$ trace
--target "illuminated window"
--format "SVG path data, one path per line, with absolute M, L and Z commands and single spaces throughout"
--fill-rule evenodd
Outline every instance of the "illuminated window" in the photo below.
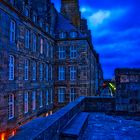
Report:
M 40 101 L 40 108 L 44 107 L 43 106 L 43 95 L 42 90 L 39 95 Z
M 48 89 L 46 92 L 46 105 L 50 104 L 49 103 L 49 98 Z
M 9 80 L 14 80 L 14 56 L 10 55 L 9 58 Z
M 76 73 L 77 75 L 76 71 L 76 67 L 75 66 L 71 66 L 70 69 L 70 80 L 76 80 Z
M 28 80 L 29 70 L 29 60 L 26 59 L 25 61 L 24 72 L 24 79 L 27 80 Z
M 10 41 L 11 43 L 15 42 L 15 32 L 16 32 L 15 28 L 16 24 L 15 26 L 15 21 L 11 20 L 10 25 Z
M 24 93 L 24 113 L 28 113 L 28 92 L 26 93 Z
M 34 90 L 32 93 L 32 110 L 35 110 L 36 108 L 36 92 Z
M 66 54 L 65 47 L 63 46 L 59 46 L 59 59 L 65 59 L 66 58 Z
M 58 80 L 65 80 L 65 67 L 63 66 L 59 66 L 59 67 Z
M 30 31 L 26 29 L 25 36 L 25 48 L 29 48 L 30 44 Z
M 33 62 L 32 71 L 32 80 L 35 81 L 36 79 L 36 62 Z
M 70 102 L 74 101 L 75 100 L 76 90 L 75 88 L 71 88 L 70 91 Z
M 58 91 L 58 101 L 59 103 L 63 103 L 65 100 L 65 88 L 59 88 Z
M 8 94 L 8 118 L 10 119 L 14 118 L 14 94 L 10 94 L 9 96 Z
M 77 53 L 76 46 L 70 46 L 70 58 L 73 59 L 77 57 Z

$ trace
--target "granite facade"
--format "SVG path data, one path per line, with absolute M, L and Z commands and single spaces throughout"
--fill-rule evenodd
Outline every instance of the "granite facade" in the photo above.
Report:
M 140 69 L 117 69 L 115 70 L 116 80 L 116 111 L 122 112 L 126 112 L 131 114 L 140 113 Z
M 99 68 L 99 62 L 96 51 L 94 49 L 91 38 L 91 33 L 87 26 L 87 20 L 81 19 L 78 1 L 71 5 L 77 8 L 76 16 L 80 19 L 72 23 L 71 19 L 67 19 L 63 12 L 59 14 L 50 0 L 33 0 L 35 1 L 27 0 L 24 1 L 20 0 L 2 0 L 0 3 L 0 103 L 0 132 L 2 132 L 8 136 L 21 125 L 39 116 L 44 116 L 52 113 L 52 110 L 55 110 L 74 100 L 82 95 L 91 96 L 95 95 L 99 85 L 97 82 L 100 78 L 96 74 Z M 64 95 L 65 100 L 61 103 L 58 102 L 58 89 L 63 87 L 67 90 Z M 65 80 L 59 80 L 58 70 L 60 66 L 65 66 Z M 66 58 L 61 60 L 58 56 L 59 54 L 59 47 L 63 46 L 65 50 L 65 54 Z M 76 75 L 74 80 L 70 80 L 70 68 L 72 65 L 76 70 Z M 76 57 L 73 59 L 70 58 L 70 47 L 72 46 L 76 47 Z M 71 88 L 74 88 L 74 95 L 70 100 L 70 92 Z M 9 78 L 9 72 L 14 73 L 14 77 Z M 33 102 L 35 99 L 35 110 L 33 110 Z M 28 93 L 28 98 L 25 100 L 25 93 Z M 15 65 L 12 65 L 13 61 L 10 59 L 11 55 Z M 67 5 L 66 1 L 64 6 L 62 3 L 62 7 Z M 13 117 L 8 117 L 9 113 Z M 35 91 L 35 97 L 32 95 Z M 25 109 L 29 110 L 25 113 Z M 71 14 L 68 10 L 68 15 Z M 25 102 L 27 103 L 25 107 Z

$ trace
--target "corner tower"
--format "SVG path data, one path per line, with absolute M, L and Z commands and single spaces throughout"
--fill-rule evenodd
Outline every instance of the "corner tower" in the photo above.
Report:
M 79 0 L 61 0 L 61 13 L 64 17 L 69 19 L 77 28 L 80 28 L 81 12 L 80 14 L 79 5 Z

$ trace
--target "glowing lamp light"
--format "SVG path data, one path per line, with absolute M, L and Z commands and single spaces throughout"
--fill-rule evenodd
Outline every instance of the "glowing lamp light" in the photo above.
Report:
M 5 136 L 7 135 L 4 133 L 3 132 L 0 136 L 0 140 L 6 140 Z

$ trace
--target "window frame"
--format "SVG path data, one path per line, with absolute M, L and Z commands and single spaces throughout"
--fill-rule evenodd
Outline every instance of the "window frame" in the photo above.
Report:
M 29 112 L 29 93 L 27 92 L 25 93 L 24 94 L 24 112 L 25 114 Z
M 65 101 L 65 92 L 66 88 L 65 87 L 61 87 L 59 88 L 58 89 L 58 102 L 60 103 L 64 103 Z
M 14 101 L 15 95 L 13 94 L 14 93 L 8 95 L 8 118 L 9 120 L 14 118 L 15 114 L 15 99 Z
M 77 72 L 76 67 L 77 66 L 70 66 L 70 81 L 75 81 L 76 79 Z
M 73 102 L 75 99 L 76 92 L 76 88 L 72 87 L 70 89 L 70 102 Z
M 25 34 L 25 48 L 29 49 L 30 47 L 30 30 L 28 29 L 26 29 Z
M 27 81 L 29 80 L 29 60 L 27 59 L 25 59 L 24 66 L 24 80 Z
M 63 66 L 59 66 L 58 71 L 58 80 L 61 81 L 65 80 L 65 67 Z
M 46 90 L 46 105 L 49 105 L 49 92 L 50 91 Z
M 66 51 L 64 46 L 59 46 L 58 55 L 59 53 L 58 57 L 59 55 L 59 59 L 66 59 Z
M 44 92 L 40 91 L 39 96 L 39 107 L 42 108 L 43 106 L 43 93 Z
M 70 45 L 70 59 L 74 59 L 77 58 L 77 51 L 76 46 L 72 45 L 71 47 Z
M 14 80 L 15 76 L 14 72 L 15 74 L 15 65 L 14 67 L 15 63 L 15 57 L 13 55 L 9 55 L 9 79 L 10 81 Z M 12 59 L 14 60 L 11 60 Z
M 32 72 L 33 70 L 32 76 L 32 80 L 35 81 L 37 80 L 37 65 L 35 61 L 34 61 L 32 65 Z
M 32 111 L 36 110 L 36 91 L 33 91 L 32 94 Z
M 10 23 L 10 42 L 13 43 L 15 42 L 16 38 L 16 22 L 13 20 L 11 20 Z

